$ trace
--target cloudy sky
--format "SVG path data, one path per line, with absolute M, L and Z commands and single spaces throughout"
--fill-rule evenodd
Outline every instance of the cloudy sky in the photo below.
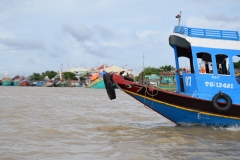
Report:
M 127 65 L 137 73 L 142 69 L 143 63 L 143 52 L 145 66 L 158 67 L 164 65 L 174 65 L 174 57 L 172 48 L 168 45 L 168 38 L 174 27 L 179 21 L 174 17 L 182 10 L 182 18 L 181 25 L 192 27 L 234 30 L 240 31 L 240 0 L 232 0 L 162 0 L 20 0 L 0 0 L 0 77 L 4 77 L 4 71 L 8 71 L 9 76 L 13 76 L 19 73 L 26 76 L 30 75 L 34 72 L 39 73 L 49 70 L 57 71 L 62 68 L 65 70 L 69 67 L 91 68 L 101 64 L 114 65 L 121 67 Z

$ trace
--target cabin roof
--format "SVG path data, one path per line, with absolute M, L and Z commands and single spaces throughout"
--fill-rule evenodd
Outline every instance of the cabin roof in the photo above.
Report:
M 174 28 L 174 33 L 170 35 L 169 40 L 169 44 L 172 45 L 176 45 L 180 47 L 187 48 L 191 47 L 192 46 L 204 47 L 213 48 L 227 49 L 240 50 L 240 37 L 238 32 L 236 31 L 215 30 L 196 28 L 192 28 L 180 26 L 178 28 L 178 26 Z

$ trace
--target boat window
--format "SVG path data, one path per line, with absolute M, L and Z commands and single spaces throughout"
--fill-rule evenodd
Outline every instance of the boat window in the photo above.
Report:
M 229 60 L 227 55 L 223 54 L 218 54 L 214 57 L 216 58 L 217 70 L 218 74 L 223 75 L 230 75 L 229 64 Z
M 234 70 L 236 80 L 239 85 L 240 83 L 240 55 L 236 55 L 238 56 L 234 56 L 232 57 Z
M 179 60 L 180 73 L 183 71 L 187 73 L 191 73 L 191 69 L 190 65 L 191 67 L 190 63 L 190 59 L 186 57 L 179 57 L 178 61 Z
M 211 54 L 204 52 L 199 52 L 201 53 L 197 53 L 198 67 L 199 73 L 202 74 L 211 74 L 213 73 L 212 60 Z

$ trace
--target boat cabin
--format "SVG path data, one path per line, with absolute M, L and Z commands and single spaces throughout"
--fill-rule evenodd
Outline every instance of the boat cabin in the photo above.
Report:
M 238 61 L 240 66 L 240 37 L 238 31 L 214 30 L 210 29 L 192 28 L 181 26 L 176 26 L 174 29 L 174 33 L 170 35 L 169 40 L 169 44 L 174 50 L 176 67 L 177 71 L 180 71 L 181 68 L 179 64 L 180 63 L 179 59 L 184 56 L 188 61 L 189 67 L 188 71 L 176 72 L 176 76 L 177 92 L 183 94 L 208 100 L 212 100 L 213 96 L 221 92 L 227 94 L 231 97 L 233 103 L 239 103 L 240 101 L 239 97 L 240 89 L 240 78 L 239 74 L 240 68 L 236 66 Z

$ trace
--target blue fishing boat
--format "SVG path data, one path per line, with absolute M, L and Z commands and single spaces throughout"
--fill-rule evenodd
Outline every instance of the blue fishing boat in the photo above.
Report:
M 238 31 L 233 31 L 209 29 L 187 27 L 178 25 L 174 28 L 173 32 L 169 37 L 169 45 L 173 48 L 175 56 L 176 71 L 175 75 L 176 85 L 176 92 L 172 92 L 144 84 L 134 82 L 130 79 L 128 77 L 115 74 L 108 74 L 104 75 L 104 81 L 108 95 L 111 100 L 116 98 L 115 92 L 111 84 L 116 84 L 119 88 L 154 111 L 160 114 L 176 124 L 181 125 L 199 125 L 221 127 L 240 126 L 240 85 L 239 68 L 236 68 L 234 58 L 240 57 L 240 40 Z M 180 57 L 184 57 L 189 60 L 190 68 L 190 72 L 180 71 L 179 60 Z
M 43 81 L 36 81 L 35 86 L 40 87 L 42 87 L 43 83 Z M 33 83 L 32 82 L 32 84 L 33 84 Z

